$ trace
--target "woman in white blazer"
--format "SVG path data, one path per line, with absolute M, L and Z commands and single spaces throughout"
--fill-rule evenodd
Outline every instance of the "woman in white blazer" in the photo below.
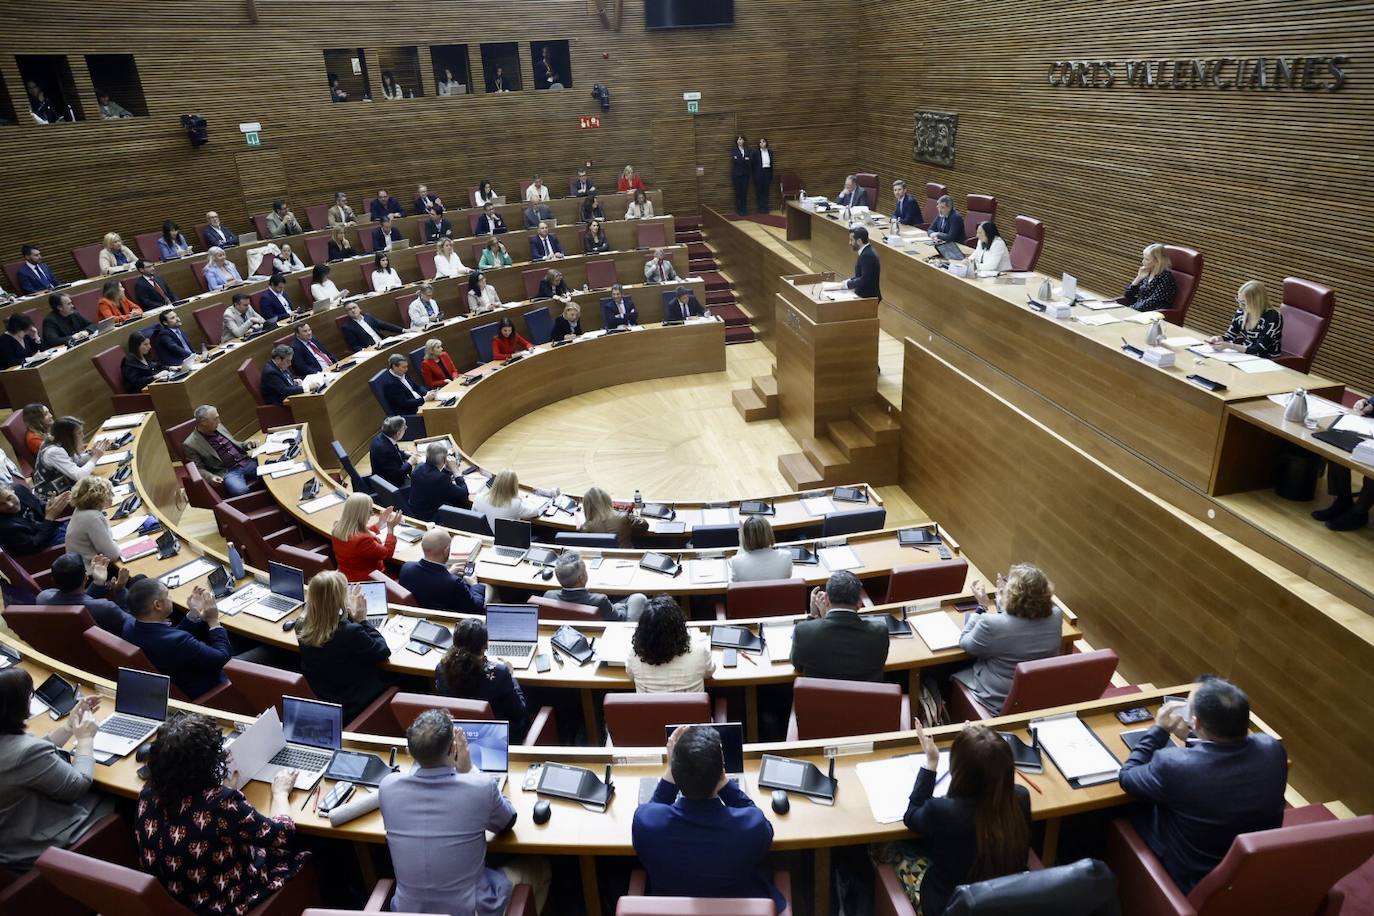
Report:
M 374 292 L 381 293 L 400 288 L 403 283 L 396 270 L 391 266 L 388 255 L 383 252 L 377 252 L 374 256 L 374 269 L 371 276 Z
M 637 189 L 634 193 L 633 199 L 627 208 L 625 219 L 653 218 L 655 215 L 652 203 L 643 189 Z
M 439 242 L 435 256 L 435 278 L 456 278 L 466 276 L 468 271 L 456 253 L 451 239 L 445 238 Z
M 762 516 L 748 516 L 740 523 L 740 551 L 729 561 L 731 582 L 742 582 L 792 578 L 792 562 L 790 552 L 784 549 L 775 548 L 774 534 L 770 523 Z
M 1011 262 L 1009 252 L 1005 241 L 992 221 L 985 221 L 978 226 L 977 231 L 978 244 L 968 259 L 970 265 L 980 272 L 1003 272 L 1011 270 Z
M 714 670 L 709 634 L 702 629 L 686 627 L 682 611 L 672 597 L 660 594 L 648 602 L 636 625 L 626 663 L 626 671 L 639 693 L 698 692 L 705 691 L 705 680 Z
M 482 180 L 477 188 L 473 193 L 473 205 L 477 208 L 483 208 L 487 202 L 492 201 L 498 196 L 492 184 L 489 180 Z
M 114 232 L 104 234 L 103 241 L 103 246 L 99 253 L 98 259 L 101 275 L 108 275 L 112 273 L 132 268 L 136 260 L 134 253 L 126 246 L 122 242 L 120 235 Z
M 324 264 L 316 264 L 312 271 L 311 293 L 313 302 L 329 301 L 334 302 L 350 293 L 347 289 L 340 290 L 333 281 L 328 278 L 331 271 L 330 265 Z

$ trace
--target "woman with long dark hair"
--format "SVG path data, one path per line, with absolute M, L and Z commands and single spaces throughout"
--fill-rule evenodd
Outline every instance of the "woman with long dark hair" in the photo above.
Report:
M 454 626 L 453 642 L 436 668 L 436 691 L 443 695 L 489 702 L 495 719 L 504 719 L 510 722 L 512 744 L 523 741 L 528 728 L 528 713 L 526 701 L 518 681 L 505 663 L 490 661 L 486 655 L 488 639 L 485 623 L 481 618 L 463 618 Z
M 627 659 L 626 669 L 638 692 L 649 693 L 680 692 L 699 692 L 705 690 L 705 680 L 714 670 L 709 635 L 700 628 L 689 630 L 683 614 L 676 601 L 669 596 L 659 595 L 650 600 L 638 620 L 631 644 L 632 651 Z

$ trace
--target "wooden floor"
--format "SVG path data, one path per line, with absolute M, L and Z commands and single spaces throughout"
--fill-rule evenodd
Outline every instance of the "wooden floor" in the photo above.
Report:
M 1355 531 L 1331 532 L 1309 515 L 1313 510 L 1324 508 L 1331 502 L 1323 481 L 1319 484 L 1317 498 L 1308 502 L 1295 502 L 1281 498 L 1271 490 L 1255 491 L 1219 497 L 1218 501 L 1256 526 L 1297 549 L 1366 591 L 1374 592 L 1374 524 Z M 1357 492 L 1360 484 L 1357 476 L 1354 484 Z

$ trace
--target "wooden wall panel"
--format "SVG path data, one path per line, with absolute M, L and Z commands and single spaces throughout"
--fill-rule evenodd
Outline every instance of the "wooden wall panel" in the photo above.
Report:
M 1009 234 L 1017 213 L 1043 218 L 1048 232 L 1041 270 L 1069 270 L 1100 289 L 1121 289 L 1134 274 L 1142 246 L 1154 240 L 1192 245 L 1206 254 L 1205 275 L 1188 324 L 1218 334 L 1234 308 L 1234 294 L 1244 279 L 1262 278 L 1276 300 L 1283 276 L 1299 276 L 1332 285 L 1338 296 L 1333 326 L 1313 370 L 1368 391 L 1374 387 L 1374 261 L 1370 256 L 1374 187 L 1368 168 L 1374 148 L 1374 83 L 1369 74 L 1374 25 L 1368 6 L 1327 0 L 1138 3 L 1122 0 L 1007 0 L 985 17 L 954 0 L 860 0 L 857 21 L 870 29 L 859 93 L 859 164 L 880 173 L 883 207 L 889 206 L 891 178 L 944 182 L 960 203 L 967 193 L 993 193 L 999 200 L 999 227 Z M 1340 92 L 1056 88 L 1047 83 L 1048 64 L 1056 60 L 1327 55 L 1346 53 L 1354 58 Z M 959 114 L 955 166 L 944 168 L 913 161 L 913 113 L 919 109 Z
M 75 273 L 68 252 L 114 228 L 129 239 L 171 217 L 188 229 L 214 207 L 240 230 L 271 198 L 239 186 L 235 156 L 281 155 L 295 212 L 346 189 L 354 203 L 383 184 L 409 206 L 419 181 L 453 202 L 484 177 L 511 194 L 537 170 L 559 188 L 582 160 L 593 159 L 595 180 L 611 187 L 621 166 L 632 162 L 653 187 L 696 178 L 675 173 L 685 164 L 704 166 L 703 183 L 728 196 L 728 142 L 708 161 L 697 163 L 693 135 L 662 170 L 655 160 L 652 124 L 656 118 L 686 114 L 683 91 L 702 91 L 701 113 L 729 115 L 747 135 L 768 134 L 780 168 L 798 170 L 812 187 L 836 185 L 852 158 L 856 129 L 851 114 L 858 76 L 823 54 L 780 49 L 794 39 L 837 33 L 851 21 L 852 1 L 809 4 L 764 0 L 739 5 L 733 29 L 646 32 L 641 2 L 626 3 L 622 32 L 605 31 L 585 0 L 531 0 L 494 9 L 482 0 L 258 4 L 260 23 L 249 23 L 245 4 L 192 0 L 178 5 L 172 22 L 165 4 L 133 0 L 117 15 L 41 3 L 7 19 L 0 38 L 0 73 L 19 107 L 25 104 L 14 53 L 66 53 L 84 74 L 83 53 L 134 53 L 152 117 L 127 121 L 38 126 L 26 117 L 0 131 L 0 260 L 16 259 L 22 242 L 40 243 L 60 276 Z M 533 77 L 525 47 L 532 39 L 570 39 L 574 90 L 437 98 L 427 65 L 429 45 L 467 43 L 476 69 L 482 42 L 518 42 L 527 84 Z M 366 48 L 374 103 L 330 104 L 323 50 Z M 380 100 L 382 50 L 411 44 L 419 48 L 425 98 L 395 102 Z M 192 150 L 177 119 L 195 111 L 208 119 L 211 144 Z M 248 150 L 236 126 L 248 120 L 263 124 L 262 150 Z M 613 110 L 604 114 L 589 93 L 594 82 L 610 87 Z M 601 115 L 600 130 L 580 130 L 580 115 Z M 94 90 L 80 85 L 87 111 L 95 110 Z M 684 206 L 669 195 L 669 210 Z

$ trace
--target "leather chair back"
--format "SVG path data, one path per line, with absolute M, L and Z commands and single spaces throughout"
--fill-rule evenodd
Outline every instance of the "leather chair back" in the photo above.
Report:
M 43 590 L 43 586 L 25 566 L 20 563 L 18 558 L 7 551 L 0 550 L 0 571 L 13 591 L 11 595 L 11 600 L 31 601 L 36 600 L 37 594 Z
M 477 228 L 479 220 L 484 211 L 479 209 L 468 214 L 468 218 L 470 229 L 470 235 L 477 235 Z
M 331 448 L 340 466 L 345 472 L 352 486 L 353 492 L 358 493 L 370 493 L 371 491 L 367 482 L 358 472 L 347 451 L 338 440 L 331 440 Z
M 265 404 L 261 390 L 261 373 L 256 363 L 251 359 L 244 359 L 237 368 L 237 373 L 243 385 L 247 390 L 255 403 L 260 406 Z
M 385 585 L 388 604 L 397 604 L 412 607 L 418 606 L 413 594 L 407 589 L 400 585 L 398 581 L 375 569 L 369 575 L 370 581 L 381 582 Z
M 121 284 L 124 288 L 125 294 L 130 301 L 134 301 L 134 290 L 140 275 L 136 273 L 130 275 L 126 275 L 120 280 Z M 151 336 L 145 330 L 145 336 Z
M 539 620 L 576 622 L 581 621 L 596 621 L 600 620 L 599 610 L 593 606 L 537 596 L 531 596 L 527 601 L 539 609 Z
M 320 572 L 334 570 L 334 563 L 328 556 L 291 544 L 277 544 L 272 547 L 272 560 L 300 569 L 307 581 Z
M 421 713 L 429 709 L 440 708 L 448 710 L 455 719 L 472 720 L 495 720 L 490 704 L 486 701 L 457 698 L 429 694 L 403 693 L 394 694 L 390 702 L 391 711 L 402 735 Z
M 615 260 L 599 260 L 586 262 L 586 275 L 588 285 L 593 289 L 607 289 L 619 282 Z
M 1052 912 L 1059 916 L 1117 916 L 1121 911 L 1118 903 L 1116 878 L 1106 864 L 1096 859 L 1084 858 L 1071 864 L 1013 874 L 994 879 L 961 885 L 956 888 L 944 911 L 945 916 L 1013 916 L 1033 912 Z
M 437 272 L 435 265 L 436 249 L 429 249 L 417 253 L 417 265 L 423 278 L 429 280 L 433 280 Z
M 491 527 L 485 515 L 474 510 L 451 506 L 441 506 L 436 513 L 435 520 L 436 524 L 473 534 L 492 537 Z
M 937 202 L 940 197 L 948 194 L 948 189 L 945 185 L 935 182 L 928 182 L 925 186 L 925 199 L 921 206 L 923 222 L 928 225 L 938 217 Z
M 796 741 L 898 731 L 910 726 L 911 722 L 903 722 L 901 686 L 894 684 L 799 677 L 794 681 L 793 709 L 797 727 Z
M 259 277 L 270 277 L 276 272 L 274 264 L 274 256 L 268 255 L 262 259 L 253 275 Z M 293 253 L 298 259 L 301 252 L 293 249 Z M 309 256 L 309 249 L 307 244 L 304 252 Z
M 1015 222 L 1016 233 L 1014 242 L 1010 250 L 1011 268 L 1016 271 L 1033 271 L 1044 245 L 1044 224 L 1040 220 L 1025 216 L 1017 216 Z
M 393 413 L 391 406 L 383 392 L 382 383 L 389 370 L 384 368 L 379 370 L 370 377 L 368 381 L 369 388 L 380 405 L 384 415 L 389 416 Z
M 617 903 L 616 916 L 775 916 L 774 904 L 770 898 L 704 898 L 637 896 L 621 896 Z
M 1277 362 L 1296 371 L 1309 372 L 1313 360 L 1328 331 L 1334 311 L 1335 295 L 1331 288 L 1303 279 L 1288 277 L 1283 282 L 1283 302 L 1279 310 L 1283 320 L 1281 354 Z
M 100 276 L 99 252 L 104 247 L 102 242 L 78 247 L 71 249 L 71 256 L 85 277 L 92 278 Z
M 525 313 L 522 317 L 526 325 L 527 337 L 532 344 L 539 345 L 549 343 L 552 337 L 553 319 L 550 310 L 547 306 L 542 306 Z
M 364 292 L 375 292 L 375 288 L 372 283 L 372 275 L 374 268 L 373 264 L 365 261 L 360 268 L 360 281 Z M 371 253 L 373 252 L 370 232 L 360 233 L 360 238 L 367 239 L 363 246 L 367 248 L 365 253 Z
M 883 528 L 886 521 L 886 508 L 879 506 L 859 510 L 829 513 L 823 517 L 821 536 L 828 537 L 866 532 Z
M 485 364 L 493 359 L 491 342 L 496 335 L 499 326 L 499 322 L 492 322 L 470 329 L 470 336 L 473 346 L 478 356 L 479 364 Z
M 559 532 L 554 535 L 553 543 L 558 546 L 562 546 L 589 549 L 615 549 L 618 545 L 618 537 L 613 533 Z
M 282 715 L 282 697 L 287 695 L 308 699 L 317 699 L 304 675 L 272 666 L 249 662 L 239 658 L 232 658 L 223 669 L 233 685 L 226 698 L 240 701 L 240 708 L 233 710 L 245 715 L 257 715 L 270 707 L 275 707 L 279 715 Z
M 328 244 L 331 239 L 327 236 L 308 236 L 305 240 L 306 251 L 311 264 L 323 264 L 328 262 Z
M 311 289 L 313 273 L 297 277 L 297 281 L 300 287 L 303 302 L 307 305 L 311 305 L 315 300 Z
M 77 312 L 90 321 L 98 322 L 98 304 L 103 292 L 96 288 L 69 295 Z M 41 323 L 38 324 L 41 330 Z
M 1176 286 L 1176 297 L 1172 308 L 1163 310 L 1163 314 L 1166 320 L 1177 325 L 1183 325 L 1201 277 L 1203 266 L 1203 255 L 1196 249 L 1167 245 L 1163 247 L 1171 262 L 1171 270 Z
M 476 269 L 476 265 L 480 262 L 481 257 L 487 246 L 487 241 L 472 243 L 472 269 Z M 475 217 L 474 219 L 474 233 L 475 231 Z
M 710 723 L 712 714 L 710 698 L 706 692 L 688 692 L 664 694 L 649 694 L 617 692 L 607 694 L 603 701 L 603 715 L 610 744 L 623 747 L 663 747 L 665 743 L 665 727 L 669 725 Z
M 957 594 L 963 591 L 968 572 L 968 562 L 961 558 L 947 561 L 898 566 L 893 569 L 884 603 L 906 602 L 945 595 Z
M 258 235 L 259 242 L 266 242 L 270 237 L 266 220 L 266 213 L 262 214 L 253 214 L 250 218 L 253 223 Z
M 184 464 L 188 463 L 183 446 L 185 441 L 194 429 L 196 423 L 195 419 L 191 418 L 173 426 L 165 428 L 165 437 L 171 457 L 175 460 Z
M 31 476 L 33 469 L 33 460 L 35 456 L 30 452 L 26 440 L 27 431 L 24 422 L 21 408 L 25 405 L 12 405 L 15 409 L 0 425 L 0 429 L 11 446 L 15 461 L 21 472 L 26 476 Z
M 26 262 L 23 258 L 15 261 L 5 262 L 3 268 L 5 274 L 8 280 L 7 288 L 16 294 L 20 291 L 19 278 L 19 272 Z
M 101 351 L 90 359 L 97 372 L 105 382 L 113 394 L 118 395 L 127 394 L 123 383 L 121 368 L 126 349 L 120 346 L 113 346 Z
M 878 210 L 878 194 L 879 188 L 878 175 L 874 173 L 865 173 L 861 172 L 854 175 L 855 183 L 865 190 L 866 204 L 871 210 Z
M 389 508 L 398 508 L 405 512 L 409 512 L 408 499 L 410 489 L 409 485 L 398 488 L 389 481 L 377 475 L 370 475 L 369 480 L 369 485 L 375 501 L 378 506 Z
M 47 879 L 66 894 L 105 916 L 191 916 L 191 911 L 179 904 L 153 875 L 139 870 L 131 862 L 126 866 L 83 855 L 58 847 L 50 847 L 40 857 L 34 865 Z
M 524 287 L 526 294 L 526 299 L 533 300 L 538 296 L 540 283 L 543 279 L 548 269 L 546 266 L 533 269 L 527 269 L 522 271 L 522 275 Z
M 809 589 L 804 579 L 778 579 L 749 582 L 732 583 L 727 586 L 725 598 L 725 613 L 727 619 L 736 619 L 800 614 L 808 611 Z
M 87 609 L 79 605 L 9 605 L 0 614 L 9 628 L 35 650 L 86 671 L 95 672 L 106 670 L 106 664 L 87 644 L 82 634 L 95 625 Z
M 103 664 L 93 672 L 107 678 L 114 679 L 119 668 L 128 668 L 152 673 L 160 673 L 139 647 L 96 626 L 92 626 L 82 632 L 82 638 Z M 170 684 L 170 697 L 181 700 L 187 700 L 186 695 L 174 684 Z
M 317 205 L 309 205 L 305 208 L 307 217 L 308 224 L 312 230 L 317 231 L 328 230 L 328 214 L 331 204 L 319 204 Z
M 520 180 L 520 201 L 524 202 L 526 199 L 526 194 L 529 188 L 533 184 L 532 180 Z
M 969 194 L 967 198 L 965 217 L 965 228 L 967 236 L 967 243 L 971 245 L 976 244 L 976 232 L 979 225 L 987 221 L 995 221 L 997 205 L 996 198 L 990 195 L 976 194 Z
M 1224 858 L 1186 897 L 1200 916 L 1238 916 L 1257 913 L 1318 914 L 1330 887 L 1374 855 L 1374 814 L 1360 817 L 1242 834 L 1235 839 Z
M 216 511 L 223 500 L 220 495 L 203 476 L 194 464 L 186 464 L 183 469 L 185 473 L 184 486 L 189 504 L 197 508 Z
M 784 200 L 796 197 L 802 189 L 800 176 L 794 170 L 783 170 L 779 176 L 779 187 L 781 195 Z
M 162 236 L 160 231 L 140 233 L 135 235 L 135 247 L 141 254 L 142 258 L 150 262 L 158 262 L 162 260 L 158 240 Z M 194 240 L 188 239 L 190 243 L 195 244 Z
M 280 405 L 266 403 L 261 392 L 261 372 L 256 362 L 250 358 L 242 361 L 236 371 L 240 380 L 256 404 L 256 412 L 260 429 L 265 431 L 280 426 L 291 425 L 294 421 L 294 416 L 289 405 L 284 404 Z
M 245 553 L 244 560 L 250 565 L 260 570 L 266 570 L 272 555 L 270 547 L 258 529 L 246 515 L 226 502 L 221 502 L 216 512 L 217 517 L 222 519 L 228 530 L 226 537 L 236 543 Z
M 648 224 L 639 224 L 636 228 L 637 249 L 647 249 L 665 247 L 667 243 L 665 227 L 663 223 L 650 223 Z
M 735 525 L 698 525 L 691 528 L 691 548 L 698 549 L 733 547 L 739 547 L 739 527 Z
M 205 269 L 207 262 L 206 257 L 201 257 L 191 262 L 191 270 L 200 287 L 201 291 L 208 292 L 209 290 L 208 282 L 205 276 Z M 309 277 L 302 277 L 307 296 L 309 295 Z
M 1114 650 L 1104 649 L 1083 653 L 1075 653 L 1017 663 L 1007 698 L 1001 710 L 1002 716 L 1099 699 L 1108 688 L 1119 659 Z
M 201 331 L 204 338 L 210 347 L 216 347 L 221 343 L 223 335 L 223 314 L 228 303 L 223 302 L 197 309 L 193 313 L 193 317 Z

